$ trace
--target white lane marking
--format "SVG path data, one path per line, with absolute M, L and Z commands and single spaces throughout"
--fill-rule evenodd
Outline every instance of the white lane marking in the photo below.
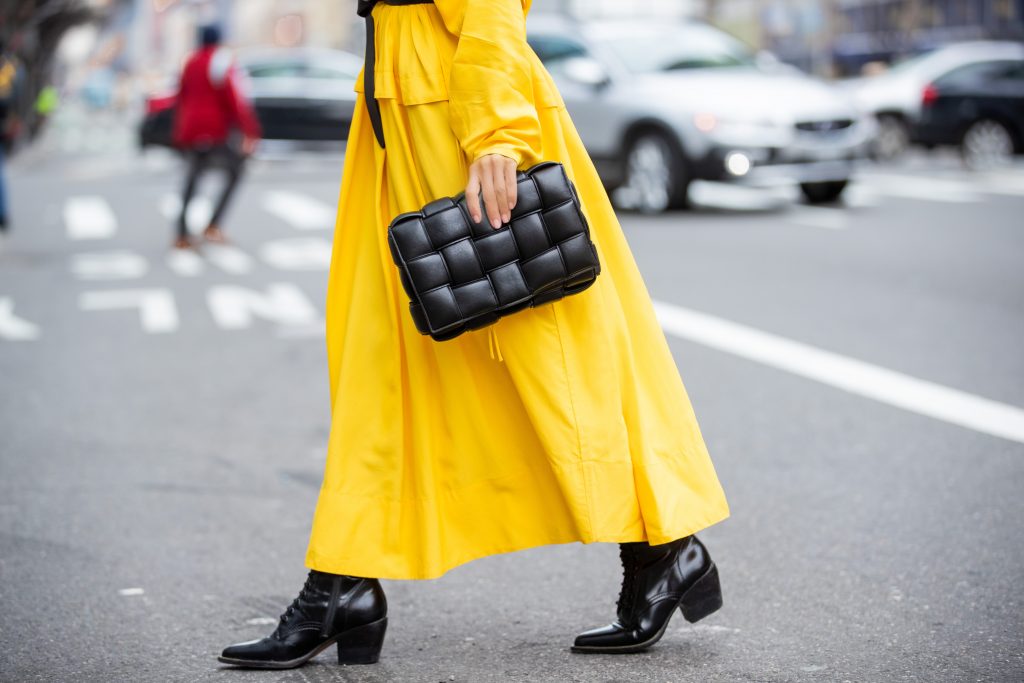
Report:
M 835 209 L 807 206 L 796 206 L 788 214 L 789 220 L 800 225 L 831 230 L 841 230 L 847 228 L 848 218 L 841 208 Z
M 723 209 L 729 211 L 746 211 L 750 212 L 774 210 L 795 200 L 796 196 L 792 187 L 754 187 L 722 182 L 694 181 L 689 190 L 691 202 L 706 208 Z
M 205 264 L 201 257 L 194 251 L 189 249 L 172 249 L 167 255 L 166 262 L 169 269 L 180 277 L 194 277 L 199 275 L 204 271 Z
M 335 220 L 335 212 L 333 208 L 325 203 L 306 195 L 289 191 L 279 190 L 267 193 L 263 200 L 264 208 L 296 229 L 309 230 L 329 229 L 333 227 Z
M 240 248 L 227 244 L 207 244 L 202 247 L 203 253 L 209 261 L 228 273 L 237 275 L 246 274 L 253 269 L 253 258 Z
M 260 252 L 261 258 L 269 265 L 280 270 L 293 271 L 316 271 L 329 269 L 332 251 L 332 244 L 325 239 L 312 237 L 271 240 L 261 245 Z
M 141 326 L 145 332 L 152 334 L 176 332 L 179 326 L 179 319 L 174 297 L 169 289 L 152 289 L 87 291 L 79 295 L 79 309 L 86 311 L 110 310 L 135 308 L 139 310 Z
M 666 333 L 787 371 L 864 397 L 980 432 L 1024 443 L 1024 409 L 1001 403 L 900 373 L 709 315 L 662 302 L 655 302 L 655 310 Z
M 135 587 L 130 588 L 125 588 L 118 591 L 119 595 L 124 596 L 134 596 L 143 595 L 145 592 L 143 588 Z
M 35 324 L 16 316 L 13 312 L 14 306 L 13 300 L 8 297 L 0 297 L 0 339 L 15 341 L 30 341 L 40 338 L 40 328 Z
M 1013 196 L 1024 196 L 1024 174 L 1012 171 L 990 171 L 992 172 L 981 173 L 977 176 L 984 190 L 988 192 Z
M 70 269 L 77 278 L 85 280 L 118 280 L 133 279 L 141 277 L 149 271 L 149 263 L 142 255 L 126 250 L 113 250 L 115 251 L 83 253 L 72 255 Z
M 117 230 L 117 222 L 116 217 L 107 200 L 100 196 L 77 196 L 68 198 L 64 206 L 64 219 L 67 237 L 76 240 L 107 239 L 113 236 Z
M 267 625 L 273 625 L 278 623 L 278 618 L 268 617 L 255 617 L 246 620 L 246 624 L 253 625 L 258 625 L 262 626 Z
M 844 206 L 851 208 L 865 208 L 877 206 L 880 202 L 880 198 L 877 192 L 866 186 L 855 179 L 853 183 L 843 192 L 841 200 Z
M 951 203 L 965 203 L 983 201 L 976 185 L 961 181 L 938 178 L 879 173 L 872 172 L 861 177 L 873 191 L 883 195 L 920 200 Z
M 211 287 L 207 293 L 207 302 L 215 322 L 223 329 L 242 329 L 251 327 L 254 317 L 259 317 L 276 323 L 283 327 L 306 327 L 316 322 L 320 317 L 314 306 L 300 288 L 290 283 L 275 283 L 266 287 L 266 293 L 235 285 L 220 285 Z
M 213 212 L 213 201 L 205 195 L 195 195 L 190 202 L 186 220 L 191 232 L 195 232 L 207 228 Z M 159 204 L 159 210 L 166 220 L 176 222 L 179 218 L 181 210 L 181 198 L 173 194 L 166 194 L 161 197 Z

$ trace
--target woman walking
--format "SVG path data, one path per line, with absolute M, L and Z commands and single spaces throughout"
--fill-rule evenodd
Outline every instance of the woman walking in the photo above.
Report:
M 310 577 L 272 635 L 224 649 L 221 662 L 259 668 L 291 668 L 335 643 L 341 663 L 370 663 L 378 660 L 387 624 L 387 604 L 378 579 L 427 579 L 475 558 L 548 544 L 619 542 L 624 576 L 615 622 L 577 635 L 573 651 L 622 653 L 643 650 L 659 639 L 676 607 L 693 622 L 721 606 L 717 569 L 694 533 L 728 517 L 728 507 L 653 306 L 603 187 L 548 74 L 525 41 L 525 16 L 531 0 L 384 0 L 359 3 L 368 28 L 368 55 L 345 158 L 327 300 L 327 336 L 332 412 L 327 462 L 306 557 Z M 515 204 L 515 173 L 545 160 L 561 162 L 575 183 L 603 269 L 592 286 L 581 293 L 502 318 L 496 323 L 440 343 L 417 332 L 387 242 L 387 224 L 399 213 L 418 210 L 428 201 L 466 191 L 470 211 L 500 227 Z

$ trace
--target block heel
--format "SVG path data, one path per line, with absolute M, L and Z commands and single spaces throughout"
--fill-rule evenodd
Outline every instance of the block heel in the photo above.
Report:
M 710 615 L 722 607 L 723 603 L 719 577 L 716 565 L 712 562 L 708 569 L 685 593 L 680 603 L 680 611 L 688 622 L 694 623 Z
M 387 616 L 374 622 L 344 632 L 339 638 L 337 644 L 338 664 L 371 664 L 377 662 L 382 648 L 387 624 Z

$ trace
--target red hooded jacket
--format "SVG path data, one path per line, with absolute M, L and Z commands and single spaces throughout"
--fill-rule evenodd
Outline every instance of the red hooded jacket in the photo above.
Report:
M 236 69 L 233 58 L 227 49 L 215 45 L 202 48 L 189 57 L 181 75 L 174 126 L 173 139 L 176 147 L 191 148 L 225 143 L 233 127 L 240 128 L 248 138 L 261 138 L 261 131 L 259 123 L 249 103 L 238 86 Z

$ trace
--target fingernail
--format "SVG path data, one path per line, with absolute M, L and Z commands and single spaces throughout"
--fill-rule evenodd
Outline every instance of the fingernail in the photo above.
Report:
M 492 226 L 496 229 L 500 227 L 501 226 L 501 222 L 497 219 L 492 219 L 491 224 L 492 222 Z
M 504 214 L 502 219 L 505 223 L 509 222 L 510 218 L 510 216 L 507 212 L 506 214 Z

